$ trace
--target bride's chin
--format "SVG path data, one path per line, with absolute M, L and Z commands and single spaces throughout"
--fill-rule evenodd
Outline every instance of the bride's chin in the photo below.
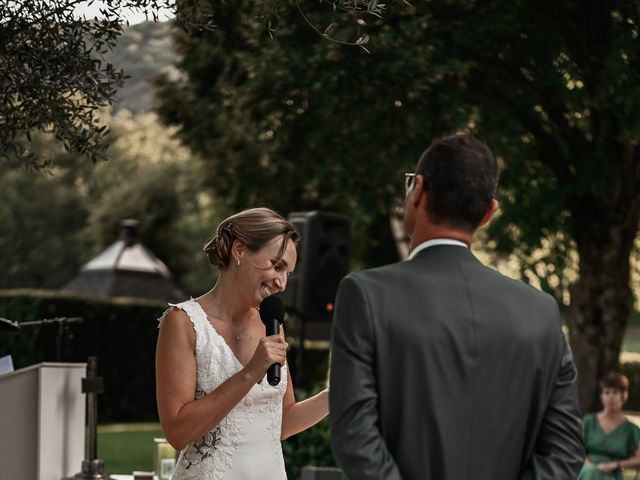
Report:
M 262 302 L 266 297 L 267 296 L 263 293 L 265 292 L 260 291 L 258 295 L 257 295 L 254 303 L 256 303 L 255 308 L 259 308 L 259 307 Z

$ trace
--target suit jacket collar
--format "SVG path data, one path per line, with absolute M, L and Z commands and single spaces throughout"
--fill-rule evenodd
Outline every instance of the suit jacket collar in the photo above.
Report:
M 447 238 L 437 238 L 435 239 L 431 239 L 421 243 L 412 250 L 407 259 L 407 260 L 411 260 L 422 251 L 428 248 L 440 245 L 452 245 L 467 248 L 469 247 L 466 244 L 458 240 L 451 239 Z

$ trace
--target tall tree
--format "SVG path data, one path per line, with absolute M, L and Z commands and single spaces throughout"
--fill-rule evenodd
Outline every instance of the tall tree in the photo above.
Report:
M 531 256 L 544 245 L 548 252 L 542 261 L 557 276 L 569 261 L 569 252 L 577 251 L 579 275 L 572 289 L 568 321 L 573 349 L 581 376 L 581 401 L 587 411 L 595 407 L 597 378 L 617 366 L 623 335 L 632 304 L 628 263 L 640 221 L 640 165 L 637 79 L 640 75 L 637 4 L 630 0 L 611 2 L 435 1 L 394 5 L 380 18 L 368 11 L 348 12 L 349 25 L 332 26 L 336 16 L 322 4 L 282 4 L 266 29 L 254 14 L 257 3 L 246 0 L 225 8 L 222 2 L 216 7 L 216 31 L 178 31 L 175 36 L 185 77 L 176 81 L 161 79 L 160 113 L 166 121 L 180 126 L 180 136 L 206 159 L 209 184 L 235 208 L 263 202 L 285 211 L 318 207 L 350 213 L 362 246 L 388 235 L 387 215 L 401 194 L 401 172 L 412 167 L 434 133 L 462 128 L 471 129 L 488 142 L 503 163 L 501 192 L 502 214 L 490 227 L 491 243 L 499 251 Z M 327 28 L 334 40 L 372 37 L 367 52 L 319 36 Z M 393 252 L 371 249 L 360 259 L 365 266 L 385 262 Z
M 160 8 L 173 8 L 172 0 L 111 0 L 102 4 L 100 18 L 88 20 L 80 14 L 88 0 L 8 0 L 0 3 L 0 114 L 0 163 L 13 165 L 18 161 L 29 167 L 51 166 L 51 157 L 37 155 L 31 143 L 32 134 L 40 131 L 51 132 L 67 150 L 78 152 L 94 161 L 106 158 L 107 138 L 107 125 L 103 124 L 97 114 L 98 107 L 110 104 L 123 78 L 124 73 L 105 60 L 105 56 L 114 46 L 126 22 L 124 15 L 128 12 L 143 12 L 150 18 L 156 18 Z M 203 15 L 199 15 L 200 25 L 208 25 Z M 202 11 L 201 7 L 192 9 L 192 14 Z
M 360 255 L 356 262 L 363 265 L 380 264 L 397 259 L 389 227 L 389 206 L 395 204 L 401 194 L 404 170 L 412 168 L 430 133 L 459 124 L 466 116 L 454 109 L 448 109 L 448 92 L 432 91 L 433 82 L 428 78 L 411 93 L 419 69 L 396 55 L 393 35 L 377 44 L 372 56 L 357 48 L 348 48 L 334 41 L 324 41 L 306 22 L 294 4 L 281 5 L 276 18 L 257 14 L 260 2 L 244 0 L 226 8 L 221 2 L 215 10 L 216 30 L 210 31 L 177 29 L 175 34 L 178 52 L 183 58 L 179 66 L 187 75 L 176 82 L 163 77 L 157 82 L 162 93 L 158 109 L 167 122 L 180 125 L 180 138 L 205 158 L 209 186 L 233 209 L 259 204 L 267 204 L 285 213 L 295 210 L 323 209 L 347 213 L 357 220 L 354 236 Z M 335 19 L 332 9 L 321 3 L 303 15 L 324 28 Z M 364 27 L 355 21 L 346 23 L 337 34 L 354 44 L 364 33 Z M 405 39 L 414 33 L 408 30 L 398 34 Z M 362 17 L 376 19 L 372 14 L 362 13 Z M 402 103 L 409 94 L 413 103 Z M 393 20 L 392 11 L 384 19 Z
M 537 248 L 543 239 L 560 239 L 552 245 L 552 255 L 564 261 L 568 245 L 577 251 L 579 276 L 573 286 L 568 321 L 573 350 L 581 376 L 580 391 L 583 408 L 590 410 L 597 406 L 597 379 L 617 367 L 623 336 L 633 303 L 630 281 L 630 257 L 640 221 L 640 152 L 638 148 L 640 95 L 635 80 L 640 73 L 638 33 L 639 11 L 636 3 L 629 1 L 605 2 L 544 2 L 509 4 L 502 2 L 474 8 L 471 35 L 454 38 L 453 32 L 470 28 L 463 16 L 451 17 L 449 35 L 443 30 L 439 32 L 457 52 L 472 52 L 465 76 L 469 83 L 466 98 L 478 111 L 477 129 L 505 158 L 502 199 L 504 215 L 493 226 L 493 233 L 499 233 L 505 245 L 518 245 L 527 252 Z
M 107 125 L 100 121 L 97 110 L 111 103 L 126 73 L 109 61 L 109 56 L 130 14 L 143 13 L 147 19 L 157 20 L 160 13 L 164 14 L 176 12 L 176 2 L 181 5 L 175 22 L 191 29 L 206 30 L 214 27 L 214 14 L 218 7 L 216 1 L 196 0 L 111 0 L 100 2 L 92 0 L 6 0 L 0 3 L 0 143 L 0 163 L 7 165 L 23 164 L 29 168 L 40 168 L 52 165 L 52 157 L 38 155 L 30 139 L 35 132 L 50 132 L 65 149 L 81 154 L 94 161 L 107 158 Z M 377 0 L 326 0 L 334 9 L 349 12 L 361 10 L 380 11 Z M 265 18 L 276 14 L 281 0 L 265 0 L 254 5 L 254 17 Z M 83 14 L 87 7 L 99 3 L 99 17 L 88 20 Z
M 0 263 L 0 269 L 3 273 L 0 279 L 0 288 L 34 287 L 45 288 L 58 288 L 78 272 L 83 258 L 83 243 L 78 233 L 86 223 L 88 215 L 86 200 L 73 185 L 78 170 L 70 166 L 74 174 L 58 170 L 57 176 L 27 174 L 23 169 L 0 169 Z M 73 159 L 58 159 L 58 165 L 68 165 Z

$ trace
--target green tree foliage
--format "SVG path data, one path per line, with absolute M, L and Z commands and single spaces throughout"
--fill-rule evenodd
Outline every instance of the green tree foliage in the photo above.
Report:
M 200 163 L 172 137 L 172 130 L 158 124 L 155 114 L 133 116 L 123 111 L 114 117 L 103 113 L 101 119 L 113 126 L 109 136 L 111 161 L 91 165 L 80 155 L 55 149 L 55 142 L 45 136 L 34 137 L 35 152 L 46 151 L 55 162 L 49 174 L 34 174 L 22 169 L 0 170 L 0 244 L 2 248 L 0 263 L 4 273 L 0 281 L 0 288 L 36 287 L 59 288 L 76 275 L 81 265 L 102 251 L 117 239 L 121 220 L 134 217 L 140 221 L 139 234 L 143 242 L 168 265 L 181 287 L 190 293 L 198 293 L 210 287 L 212 273 L 201 250 L 204 241 L 212 232 L 219 214 L 209 195 L 201 193 Z
M 469 35 L 448 36 L 449 49 L 471 53 L 464 77 L 468 83 L 465 99 L 477 109 L 477 130 L 505 159 L 502 194 L 503 216 L 491 226 L 499 248 L 509 251 L 516 247 L 527 253 L 539 247 L 542 241 L 551 239 L 549 261 L 562 268 L 572 247 L 577 251 L 579 276 L 572 287 L 571 306 L 568 317 L 573 349 L 581 374 L 581 394 L 583 406 L 590 410 L 596 406 L 596 380 L 609 370 L 617 368 L 621 344 L 633 299 L 630 283 L 629 261 L 640 220 L 640 151 L 638 147 L 639 117 L 635 114 L 640 102 L 635 78 L 640 73 L 638 33 L 639 11 L 633 2 L 587 4 L 575 2 L 541 3 L 507 6 L 498 4 L 474 8 L 473 24 L 484 26 L 468 29 Z M 455 18 L 449 25 L 451 33 L 469 26 Z M 433 34 L 446 36 L 444 31 Z
M 98 117 L 98 108 L 110 104 L 123 78 L 123 72 L 105 60 L 105 55 L 111 51 L 125 24 L 122 13 L 128 11 L 143 11 L 151 18 L 156 18 L 158 9 L 172 7 L 174 2 L 167 0 L 114 0 L 103 3 L 100 18 L 89 21 L 76 15 L 75 9 L 87 4 L 86 0 L 11 0 L 0 2 L 0 116 L 0 163 L 15 162 L 17 158 L 30 167 L 39 167 L 52 164 L 49 156 L 39 157 L 32 148 L 31 137 L 37 131 L 50 132 L 68 150 L 82 154 L 94 161 L 105 158 L 108 143 L 106 139 L 107 127 Z
M 166 263 L 178 281 L 185 286 L 187 291 L 201 291 L 210 286 L 212 272 L 208 267 L 202 249 L 205 239 L 212 234 L 218 213 L 209 196 L 201 194 L 200 163 L 172 137 L 172 130 L 161 127 L 153 113 L 134 117 L 123 111 L 111 121 L 117 136 L 112 145 L 112 159 L 97 166 L 93 180 L 97 202 L 93 202 L 86 231 L 98 249 L 106 248 L 117 236 L 122 218 L 134 218 L 140 221 L 139 231 L 141 239 L 154 253 Z
M 6 171 L 0 170 L 0 251 L 0 269 L 3 273 L 0 277 L 0 288 L 10 288 L 18 286 L 38 286 L 42 288 L 57 288 L 77 272 L 84 252 L 82 239 L 76 233 L 80 231 L 86 223 L 88 216 L 87 206 L 82 195 L 69 185 L 70 177 L 64 174 L 55 177 L 46 175 L 37 176 L 27 175 L 20 169 Z
M 304 21 L 296 7 L 281 5 L 276 24 L 272 18 L 273 40 L 261 20 L 255 16 L 256 2 L 243 1 L 230 8 L 217 7 L 215 19 L 219 28 L 212 31 L 177 30 L 176 37 L 178 52 L 184 57 L 179 66 L 187 75 L 184 80 L 159 79 L 162 96 L 159 113 L 169 122 L 179 124 L 182 141 L 202 155 L 207 163 L 207 182 L 232 209 L 265 203 L 287 214 L 290 210 L 321 209 L 347 213 L 357 220 L 354 236 L 360 263 L 371 265 L 394 260 L 396 256 L 389 230 L 389 207 L 402 195 L 403 171 L 412 168 L 429 135 L 443 129 L 452 128 L 462 120 L 455 109 L 447 109 L 447 93 L 432 92 L 432 82 L 428 81 L 412 90 L 419 70 L 405 58 L 398 58 L 392 44 L 396 34 L 381 38 L 376 50 L 370 56 L 358 48 L 347 48 L 333 41 L 325 41 Z M 323 4 L 305 13 L 308 20 L 327 25 L 334 12 Z M 351 31 L 346 25 L 340 33 L 347 38 L 360 38 L 363 27 L 357 24 Z
M 381 17 L 364 9 L 335 13 L 324 3 L 282 3 L 267 23 L 254 15 L 260 2 L 240 1 L 231 6 L 215 1 L 217 30 L 182 29 L 175 32 L 183 80 L 159 79 L 161 117 L 180 127 L 180 136 L 207 161 L 207 184 L 234 208 L 266 203 L 284 211 L 315 208 L 347 212 L 354 220 L 360 246 L 375 245 L 361 256 L 363 265 L 386 262 L 393 253 L 374 248 L 376 243 L 389 245 L 386 220 L 393 204 L 401 197 L 401 172 L 410 168 L 435 134 L 462 128 L 473 130 L 493 148 L 503 165 L 500 217 L 491 225 L 491 244 L 499 252 L 515 252 L 538 263 L 528 271 L 542 277 L 542 285 L 552 290 L 567 287 L 566 282 L 550 281 L 546 276 L 561 276 L 574 257 L 579 275 L 571 290 L 570 324 L 572 344 L 582 378 L 581 393 L 584 408 L 594 408 L 597 377 L 617 366 L 622 338 L 632 303 L 628 262 L 640 219 L 640 180 L 638 60 L 638 8 L 628 0 L 613 3 L 436 1 L 393 4 Z M 365 50 L 339 44 L 344 39 L 371 39 Z

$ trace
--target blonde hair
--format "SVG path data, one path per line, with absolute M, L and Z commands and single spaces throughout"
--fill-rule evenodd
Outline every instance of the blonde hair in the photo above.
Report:
M 250 251 L 257 251 L 279 236 L 283 236 L 283 240 L 278 253 L 278 261 L 282 256 L 290 239 L 295 243 L 299 240 L 300 236 L 293 225 L 276 212 L 270 209 L 261 207 L 244 210 L 229 217 L 221 222 L 218 226 L 215 235 L 205 243 L 204 250 L 211 264 L 222 271 L 229 266 L 232 255 L 231 251 L 234 240 L 238 240 L 245 244 Z

